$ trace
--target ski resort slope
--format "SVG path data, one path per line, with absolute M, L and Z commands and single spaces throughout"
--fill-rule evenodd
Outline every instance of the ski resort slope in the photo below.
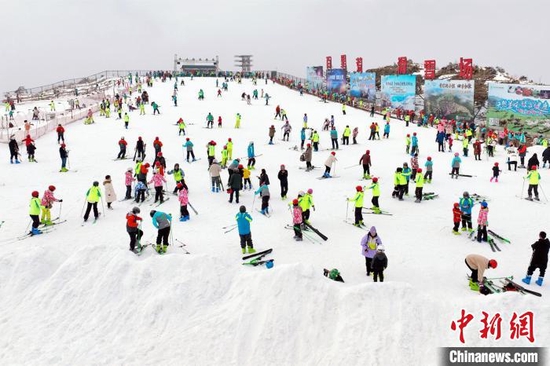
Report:
M 461 173 L 475 175 L 454 180 L 449 176 L 452 153 L 437 153 L 434 128 L 405 127 L 403 121 L 392 120 L 389 140 L 367 141 L 369 124 L 375 120 L 383 127 L 382 119 L 349 107 L 343 117 L 340 105 L 299 94 L 284 87 L 259 81 L 257 87 L 273 96 L 268 107 L 263 99 L 246 106 L 239 95 L 253 91 L 252 81 L 229 82 L 229 91 L 217 98 L 214 78 L 188 80 L 179 89 L 178 108 L 171 101 L 174 81 L 158 82 L 146 91 L 160 106 L 161 115 L 153 116 L 149 105 L 145 116 L 132 112 L 128 131 L 113 112 L 109 120 L 95 115 L 95 125 L 76 123 L 66 126 L 66 143 L 70 153 L 70 172 L 61 174 L 56 133 L 49 134 L 37 140 L 36 163 L 6 164 L 2 170 L 0 220 L 5 220 L 0 231 L 0 365 L 437 365 L 440 347 L 542 346 L 550 344 L 548 284 L 527 287 L 543 293 L 543 298 L 512 293 L 483 296 L 467 288 L 465 256 L 474 252 L 499 261 L 498 269 L 486 271 L 487 277 L 513 276 L 518 282 L 525 274 L 531 255 L 530 245 L 537 240 L 539 231 L 547 230 L 549 204 L 537 204 L 520 198 L 525 170 L 507 171 L 504 150 L 499 147 L 494 158 L 474 161 L 473 157 L 463 158 Z M 171 175 L 166 175 L 170 200 L 156 209 L 173 214 L 173 236 L 186 244 L 187 254 L 175 243 L 163 257 L 149 248 L 140 258 L 129 251 L 124 216 L 134 205 L 127 201 L 113 203 L 113 211 L 100 207 L 100 220 L 81 225 L 85 193 L 92 184 L 110 174 L 119 200 L 124 197 L 124 173 L 133 160 L 115 161 L 120 137 L 126 137 L 130 157 L 138 135 L 147 143 L 147 162 L 153 162 L 153 138 L 160 137 L 169 170 L 178 162 L 184 170 L 191 204 L 200 212 L 188 222 L 179 222 L 179 202 L 171 193 L 175 185 Z M 260 200 L 244 190 L 240 201 L 252 215 L 252 239 L 257 250 L 273 248 L 274 268 L 243 266 L 237 230 L 224 234 L 222 227 L 232 225 L 240 204 L 230 204 L 226 193 L 211 193 L 205 143 L 216 140 L 218 161 L 227 138 L 234 140 L 234 157 L 245 157 L 248 143 L 253 140 L 258 158 L 251 182 L 257 189 L 260 169 L 265 168 L 271 181 L 271 218 L 259 214 Z M 353 218 L 353 207 L 345 199 L 354 195 L 356 186 L 371 183 L 361 180 L 362 168 L 356 165 L 367 148 L 372 153 L 372 175 L 380 178 L 381 191 L 380 206 L 394 216 L 364 215 L 366 224 L 377 228 L 389 260 L 385 283 L 373 283 L 366 275 L 360 240 L 367 232 L 343 222 Z M 319 180 L 323 167 L 306 173 L 296 150 L 304 112 L 321 136 L 321 149 L 313 155 L 313 166 L 322 167 L 330 152 L 330 135 L 320 130 L 324 119 L 334 114 L 339 137 L 346 125 L 360 128 L 358 143 L 338 149 L 335 178 Z M 489 197 L 489 227 L 511 240 L 512 244 L 498 243 L 502 251 L 493 253 L 487 244 L 452 235 L 452 207 L 465 190 Z M 411 195 L 402 202 L 391 199 L 394 169 L 411 159 L 405 152 L 405 134 L 418 132 L 421 168 L 429 155 L 434 159 L 434 180 L 423 189 L 438 193 L 438 199 L 414 203 L 414 185 L 410 184 Z M 32 190 L 44 191 L 51 183 L 57 187 L 55 194 L 64 204 L 55 203 L 51 216 L 68 220 L 48 233 L 23 240 L 8 240 L 23 234 L 29 221 L 28 206 Z M 292 221 L 287 206 L 299 191 L 312 188 L 315 206 L 310 220 L 329 240 L 295 242 L 292 231 L 283 227 Z M 520 315 L 527 311 L 534 312 L 534 343 L 524 338 L 510 339 L 509 322 L 514 312 Z M 501 340 L 480 338 L 482 311 L 503 316 Z M 182 158 L 185 136 L 178 136 L 176 122 L 181 116 L 200 160 L 190 165 Z M 289 143 L 281 141 L 281 121 L 273 119 L 276 104 L 286 110 L 293 129 Z M 148 212 L 154 208 L 147 200 L 141 207 L 145 243 L 157 237 Z M 451 330 L 451 322 L 460 318 L 462 309 L 476 317 L 464 330 L 465 344 L 460 343 L 458 331 Z M 281 163 L 289 170 L 289 199 L 281 201 L 277 174 Z M 338 284 L 322 276 L 323 268 L 338 268 L 346 282 Z M 223 117 L 223 128 L 204 129 L 207 113 Z M 503 170 L 499 183 L 489 183 L 494 162 L 499 161 Z M 273 145 L 268 145 L 268 129 L 272 124 L 279 129 Z M 242 115 L 241 129 L 233 129 L 236 112 Z M 544 190 L 550 174 L 544 169 L 541 181 Z M 541 147 L 531 147 L 527 157 L 541 152 Z M 205 101 L 197 101 L 199 88 L 205 91 Z M 366 191 L 365 206 L 370 207 L 371 191 Z M 3 145 L 0 153 L 7 159 L 8 147 Z M 476 205 L 472 214 L 476 220 L 480 205 Z M 222 182 L 227 183 L 227 171 L 222 171 Z

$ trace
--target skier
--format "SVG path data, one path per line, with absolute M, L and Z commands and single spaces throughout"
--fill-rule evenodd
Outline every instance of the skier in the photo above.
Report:
M 96 221 L 99 216 L 97 205 L 101 198 L 102 199 L 101 191 L 99 187 L 99 182 L 94 180 L 92 187 L 87 191 L 86 196 L 87 206 L 86 211 L 84 215 L 84 222 L 87 221 L 91 210 L 93 207 L 94 217 Z
M 241 117 L 240 113 L 237 113 L 236 116 L 236 120 L 234 128 L 237 129 L 241 128 L 240 127 L 242 117 Z
M 473 144 L 474 154 L 475 160 L 480 160 L 481 162 L 481 156 L 480 158 L 481 152 L 481 143 L 478 138 Z
M 157 136 L 153 142 L 153 146 L 155 151 L 155 157 L 160 151 L 161 153 L 162 149 L 163 144 L 160 140 L 158 136 Z
M 256 177 L 259 179 L 259 185 L 266 184 L 266 185 L 270 185 L 270 181 L 265 169 L 261 169 L 261 173 L 260 176 Z
M 204 92 L 201 88 L 198 93 L 198 99 L 200 100 L 204 100 Z
M 222 128 L 222 117 L 220 116 L 218 116 L 217 125 L 218 128 Z
M 190 163 L 189 158 L 191 157 L 193 162 L 196 161 L 196 160 L 193 149 L 194 144 L 190 141 L 190 138 L 186 138 L 186 142 L 183 145 L 183 146 L 186 150 L 186 161 Z
M 66 150 L 66 146 L 64 142 L 60 145 L 59 152 L 61 160 L 61 167 L 60 172 L 67 172 L 68 170 L 66 167 L 66 165 L 68 157 L 68 150 Z
M 281 109 L 279 105 L 277 105 L 275 111 L 276 112 L 275 115 L 274 119 L 278 118 L 277 117 L 281 118 Z
M 125 176 L 125 183 L 126 189 L 125 200 L 128 200 L 132 198 L 131 196 L 132 190 L 132 183 L 136 180 L 133 176 L 133 170 L 130 166 L 126 171 Z
M 526 277 L 521 281 L 527 284 L 530 284 L 532 275 L 537 268 L 539 269 L 539 277 L 536 282 L 537 285 L 542 286 L 547 265 L 548 261 L 548 255 L 550 247 L 550 242 L 547 238 L 546 232 L 542 231 L 539 233 L 539 237 L 538 241 L 531 245 L 533 251 L 530 263 L 528 268 Z
M 280 128 L 283 130 L 283 141 L 289 141 L 289 135 L 292 129 L 291 125 L 289 123 L 287 119 L 286 123 Z
M 524 179 L 528 179 L 529 184 L 528 193 L 528 200 L 532 200 L 532 192 L 534 191 L 536 201 L 539 201 L 538 190 L 538 185 L 541 178 L 540 174 L 537 170 L 537 166 L 536 165 L 532 165 L 530 170 L 527 175 Z
M 157 103 L 153 101 L 151 104 L 151 105 L 153 108 L 153 114 L 154 116 L 157 112 L 160 116 L 160 112 L 159 107 L 160 107 Z
M 354 225 L 358 227 L 364 226 L 362 212 L 364 195 L 363 188 L 360 186 L 356 186 L 356 194 L 354 198 L 348 198 L 347 201 L 350 202 L 355 202 L 355 207 L 354 216 L 355 220 Z
M 252 188 L 250 177 L 251 172 L 250 171 L 247 167 L 243 167 L 242 170 L 242 176 L 244 184 L 244 185 L 243 189 L 247 190 L 247 183 L 248 185 L 248 189 L 251 190 Z
M 313 191 L 311 188 L 307 190 L 307 194 L 302 191 L 299 192 L 298 197 L 299 204 L 302 209 L 303 215 L 303 221 L 305 224 L 309 224 L 310 210 L 311 207 L 315 211 L 315 207 L 312 195 Z
M 431 183 L 432 179 L 433 171 L 433 165 L 432 158 L 428 156 L 427 159 L 427 160 L 424 165 L 425 165 L 426 169 L 426 173 L 424 174 L 424 178 L 426 181 L 426 183 Z
M 143 181 L 138 181 L 134 189 L 135 189 L 135 193 L 134 194 L 136 203 L 142 202 L 142 204 L 145 200 L 145 195 L 147 191 L 147 187 Z
M 359 131 L 358 127 L 354 127 L 353 131 L 352 132 L 352 136 L 353 144 L 358 144 L 357 142 L 357 138 Z
M 156 203 L 160 200 L 161 205 L 164 201 L 163 190 L 163 183 L 167 182 L 163 175 L 162 175 L 158 169 L 154 169 L 154 174 L 152 178 L 148 183 L 149 184 L 153 183 L 155 190 L 155 199 L 154 203 Z
M 306 163 L 306 172 L 309 171 L 313 170 L 314 167 L 313 167 L 311 163 L 312 159 L 312 149 L 311 144 L 308 143 L 305 151 L 303 154 L 304 158 L 304 160 Z
M 221 167 L 224 169 L 227 167 L 228 155 L 227 145 L 224 145 L 221 153 L 222 155 L 221 163 Z
M 128 129 L 130 118 L 127 112 L 125 112 L 124 117 L 125 130 L 126 129 Z
M 19 152 L 19 147 L 14 135 L 12 135 L 11 134 L 9 143 L 10 157 L 10 163 L 12 164 L 14 163 L 13 159 L 15 159 L 15 164 L 20 164 L 20 162 L 18 158 Z
M 454 203 L 452 211 L 453 215 L 453 234 L 458 235 L 460 235 L 460 232 L 458 230 L 461 222 L 462 212 L 460 209 L 460 205 L 457 201 L 456 203 Z
M 39 198 L 39 191 L 33 191 L 31 195 L 32 197 L 30 201 L 29 207 L 30 207 L 29 211 L 29 215 L 32 220 L 32 228 L 29 234 L 32 235 L 37 235 L 42 234 L 42 231 L 38 229 L 40 222 L 39 217 L 41 210 L 41 202 Z
M 339 148 L 338 143 L 338 136 L 336 128 L 333 126 L 330 131 L 330 136 L 332 144 L 332 149 L 334 150 Z
M 495 259 L 489 259 L 477 254 L 470 254 L 465 258 L 465 262 L 468 268 L 472 271 L 469 284 L 471 290 L 475 291 L 484 292 L 483 285 L 484 273 L 486 269 L 490 268 L 495 269 L 499 265 Z
M 213 128 L 214 119 L 213 115 L 209 112 L 206 118 L 207 126 L 205 127 L 209 128 Z
M 338 269 L 334 268 L 330 270 L 327 269 L 323 269 L 323 275 L 328 278 L 329 278 L 334 281 L 344 283 L 344 281 Z M 325 101 L 326 103 L 326 99 L 324 99 Z
M 278 173 L 278 178 L 280 182 L 281 193 L 281 197 L 283 201 L 287 198 L 288 186 L 288 169 L 287 171 L 285 165 L 281 164 L 280 166 L 280 170 Z
M 61 142 L 62 140 L 64 144 L 65 141 L 64 138 L 64 134 L 65 130 L 63 126 L 60 124 L 59 123 L 56 129 L 56 130 L 58 137 L 57 141 L 59 145 L 60 140 Z
M 478 216 L 477 224 L 478 223 L 477 237 L 477 241 L 480 242 L 487 242 L 488 238 L 487 237 L 488 213 L 488 205 L 486 201 L 482 201 L 480 205 L 481 207 Z
M 218 163 L 216 159 L 214 159 L 212 164 L 209 168 L 209 173 L 211 177 L 211 182 L 212 184 L 211 191 L 216 193 L 220 191 L 221 187 L 221 179 L 220 174 L 222 170 L 221 166 Z
M 153 162 L 154 166 L 157 167 L 160 165 L 163 168 L 160 173 L 164 175 L 164 169 L 166 169 L 166 161 L 164 157 L 162 152 L 158 152 Z M 157 164 L 158 163 L 160 164 Z
M 415 155 L 414 154 L 419 152 L 419 148 L 417 134 L 415 131 L 411 139 L 411 155 Z
M 342 111 L 343 115 L 346 115 L 346 106 L 343 102 L 342 104 Z
M 288 118 L 285 110 L 283 109 L 282 108 L 280 112 L 281 114 L 281 121 L 283 120 L 288 121 Z
M 311 140 L 313 144 L 313 148 L 315 152 L 319 151 L 319 142 L 320 138 L 319 135 L 316 130 L 314 130 L 312 136 L 311 135 Z
M 237 205 L 239 202 L 239 192 L 243 187 L 242 180 L 242 176 L 243 166 L 239 164 L 238 169 L 234 170 L 233 171 L 230 175 L 227 185 L 229 189 L 230 193 L 229 203 L 233 203 L 233 197 L 235 194 L 235 198 Z
M 373 177 L 371 186 L 368 187 L 368 189 L 372 189 L 373 196 L 371 202 L 373 205 L 372 209 L 375 214 L 380 214 L 381 212 L 380 208 L 379 207 L 379 202 L 380 190 L 379 186 L 378 179 L 377 177 Z
M 141 136 L 140 136 L 137 141 L 136 143 L 134 159 L 135 160 L 137 154 L 137 159 L 141 159 L 143 161 L 145 157 L 145 145 L 143 141 Z
M 111 177 L 110 175 L 106 175 L 103 183 L 105 192 L 107 207 L 107 208 L 112 210 L 111 204 L 117 200 L 117 197 L 113 187 Z
M 412 169 L 411 176 L 410 180 L 411 178 L 414 182 L 416 180 L 416 176 L 419 166 L 418 159 L 418 155 L 416 152 L 411 158 L 411 171 Z
M 370 179 L 370 171 L 371 161 L 370 150 L 366 150 L 365 154 L 363 154 L 359 161 L 359 164 L 362 164 L 363 170 L 363 179 Z
M 345 145 L 349 145 L 349 138 L 351 134 L 351 130 L 349 126 L 350 125 L 346 125 L 346 126 L 343 132 L 342 140 L 342 144 Z
M 543 166 L 541 167 L 545 168 L 547 163 L 549 164 L 549 169 L 550 167 L 550 147 L 546 147 L 542 154 Z
M 370 276 L 372 271 L 372 260 L 376 253 L 377 247 L 383 243 L 377 233 L 375 226 L 372 226 L 367 234 L 362 238 L 361 243 L 362 249 L 362 253 L 365 258 L 366 270 L 366 275 Z
M 168 239 L 170 234 L 172 216 L 161 211 L 151 210 L 150 214 L 152 221 L 153 226 L 158 229 L 158 232 L 156 240 L 156 249 L 159 254 L 166 253 L 169 243 Z M 162 246 L 160 245 L 162 241 Z
M 404 162 L 406 163 L 403 163 L 402 174 L 403 178 L 404 176 L 405 178 L 404 195 L 409 196 L 409 184 L 411 177 L 412 172 L 411 168 L 408 167 L 408 163 Z
M 527 167 L 529 170 L 529 167 L 535 166 L 538 170 L 540 164 L 536 153 L 534 153 L 532 157 L 528 160 Z
M 253 170 L 255 169 L 255 166 L 254 166 L 256 162 L 255 155 L 254 143 L 255 142 L 251 141 L 250 142 L 247 149 L 248 163 L 247 162 L 248 169 Z
M 259 194 L 262 200 L 261 211 L 259 212 L 264 215 L 268 215 L 269 213 L 269 203 L 270 195 L 269 188 L 266 181 L 261 181 L 260 179 L 260 186 L 256 191 L 254 194 Z
M 330 176 L 331 169 L 333 164 L 335 164 L 337 160 L 335 156 L 336 153 L 333 150 L 325 162 L 325 171 L 322 177 L 325 178 L 332 178 L 331 174 Z
M 210 166 L 215 158 L 215 150 L 216 142 L 212 140 L 207 144 L 207 153 L 209 165 Z
M 122 136 L 118 143 L 120 151 L 119 152 L 116 159 L 125 159 L 126 149 L 127 143 L 125 140 L 124 136 Z
M 459 153 L 455 153 L 451 163 L 452 169 L 451 174 L 451 178 L 455 177 L 455 179 L 458 179 L 461 161 L 460 156 L 459 158 Z
M 136 241 L 140 242 L 142 235 L 143 237 L 143 232 L 140 228 L 142 219 L 139 215 L 140 211 L 139 207 L 134 207 L 131 211 L 126 214 L 126 229 L 130 237 L 130 246 L 129 250 L 137 254 L 138 252 L 136 249 Z
M 406 137 L 406 153 L 409 154 L 410 152 L 411 141 L 410 134 L 407 134 Z
M 48 225 L 52 225 L 51 215 L 50 211 L 52 207 L 54 202 L 63 202 L 63 200 L 55 198 L 54 193 L 52 193 L 56 190 L 56 186 L 50 185 L 43 195 L 41 202 L 41 211 L 42 209 L 41 217 L 41 221 L 40 219 L 41 224 L 48 226 Z
M 423 193 L 424 177 L 422 174 L 422 170 L 423 169 L 419 168 L 415 171 L 417 172 L 415 179 L 415 185 L 416 183 L 415 191 L 416 203 L 420 203 L 422 201 Z
M 255 249 L 253 248 L 253 244 L 251 234 L 250 224 L 253 220 L 249 213 L 246 212 L 246 207 L 242 204 L 239 209 L 239 213 L 236 214 L 235 218 L 237 222 L 237 225 L 240 238 L 240 245 L 242 250 L 242 254 L 246 254 L 246 249 L 248 246 L 248 253 L 256 253 Z
M 525 161 L 525 157 L 527 152 L 527 148 L 525 144 L 521 144 L 518 148 L 517 151 L 519 155 L 520 159 L 520 168 L 525 168 L 524 161 Z
M 297 241 L 301 241 L 303 240 L 303 236 L 301 227 L 303 223 L 303 214 L 302 209 L 299 205 L 299 203 L 298 199 L 294 199 L 292 202 L 292 213 L 294 236 L 293 238 Z
M 269 141 L 269 145 L 273 145 L 273 139 L 275 135 L 276 131 L 276 130 L 274 126 L 275 125 L 271 125 L 270 129 L 269 127 L 269 132 L 268 134 L 270 139 Z
M 187 207 L 189 201 L 188 196 L 188 191 L 187 189 L 182 183 L 178 183 L 176 188 L 180 190 L 179 193 L 178 197 L 180 204 L 180 217 L 179 221 L 184 222 L 190 220 L 190 215 L 188 210 Z
M 387 257 L 385 253 L 385 249 L 383 245 L 378 245 L 376 252 L 372 260 L 371 264 L 373 275 L 373 281 L 377 283 L 380 278 L 380 282 L 384 282 L 384 271 L 387 267 L 388 261 Z
M 464 137 L 462 141 L 463 152 L 463 156 L 466 157 L 468 157 L 469 145 L 469 141 L 465 134 Z
M 467 230 L 473 232 L 471 214 L 472 216 L 472 209 L 474 205 L 474 202 L 467 191 L 465 191 L 462 198 L 460 198 L 459 202 L 460 206 L 462 223 L 462 232 Z
M 301 146 L 301 150 L 304 150 L 304 145 L 306 138 L 306 129 L 304 128 L 302 128 L 300 132 Z
M 179 137 L 182 133 L 185 137 L 186 133 L 185 131 L 186 125 L 183 119 L 181 118 L 177 121 L 178 129 L 178 135 Z
M 386 122 L 385 126 L 384 124 L 384 129 L 383 138 L 385 138 L 389 139 L 390 130 L 390 126 L 389 122 Z
M 228 138 L 228 140 L 226 144 L 228 153 L 228 161 L 232 160 L 233 144 L 232 139 L 230 138 Z
M 498 182 L 499 173 L 502 171 L 499 168 L 499 163 L 497 162 L 495 162 L 493 167 L 492 169 L 493 175 L 491 179 L 490 178 L 490 182 L 493 182 L 494 179 L 497 184 Z
M 401 201 L 403 201 L 403 197 L 405 189 L 405 187 L 407 184 L 407 180 L 405 176 L 403 174 L 403 169 L 399 166 L 394 174 L 394 191 L 392 192 L 392 196 L 393 198 L 397 198 Z
M 174 166 L 173 170 L 171 170 L 167 172 L 170 176 L 172 173 L 175 181 L 175 187 L 172 194 L 176 195 L 178 190 L 177 186 L 180 182 L 184 187 L 188 188 L 187 187 L 184 179 L 185 175 L 184 171 L 181 169 L 178 163 L 177 162 Z

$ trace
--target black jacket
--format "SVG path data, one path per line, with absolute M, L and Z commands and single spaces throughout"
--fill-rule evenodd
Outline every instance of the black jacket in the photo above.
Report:
M 377 252 L 373 258 L 372 265 L 372 269 L 375 270 L 381 271 L 387 268 L 388 262 L 387 257 L 384 252 Z
M 532 245 L 533 252 L 531 260 L 531 264 L 539 264 L 546 265 L 548 261 L 548 255 L 550 247 L 550 242 L 547 237 L 546 239 L 540 239 Z
M 532 166 L 536 166 L 538 168 L 540 163 L 539 162 L 536 152 L 528 161 L 527 167 L 529 168 L 527 169 L 531 169 Z
M 278 174 L 278 178 L 281 182 L 282 183 L 288 183 L 288 171 L 286 170 L 280 170 Z
M 228 184 L 229 187 L 234 190 L 242 190 L 243 185 L 242 184 L 242 177 L 241 172 L 242 171 L 238 170 L 232 173 L 229 179 Z
M 9 148 L 11 153 L 17 153 L 19 150 L 18 144 L 16 140 L 14 139 L 10 139 L 9 144 Z
M 543 159 L 543 161 L 550 161 L 550 147 L 548 147 L 543 151 L 542 155 Z

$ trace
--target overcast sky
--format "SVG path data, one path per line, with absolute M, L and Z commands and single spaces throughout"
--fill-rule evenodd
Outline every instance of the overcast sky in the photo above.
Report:
M 439 0 L 202 0 L 6 0 L 1 2 L 2 55 L 0 59 L 0 91 L 13 90 L 20 86 L 34 87 L 76 77 L 82 77 L 108 69 L 172 69 L 174 54 L 182 57 L 209 58 L 219 55 L 222 69 L 234 70 L 234 54 L 253 54 L 255 69 L 272 69 L 304 77 L 306 66 L 325 65 L 325 55 L 333 56 L 333 67 L 339 67 L 341 53 L 348 55 L 348 69 L 355 70 L 355 57 L 363 57 L 365 69 L 394 63 L 400 55 L 421 63 L 426 59 L 435 59 L 439 67 L 462 57 L 471 57 L 476 65 L 501 66 L 515 76 L 525 75 L 537 82 L 550 83 L 547 18 L 550 10 L 550 0 L 465 0 L 461 1 Z

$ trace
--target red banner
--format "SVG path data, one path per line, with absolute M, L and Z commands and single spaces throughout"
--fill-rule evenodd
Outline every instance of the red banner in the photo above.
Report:
M 332 58 L 331 56 L 327 56 L 326 59 L 326 69 L 328 70 L 332 69 Z
M 460 61 L 459 68 L 460 72 L 459 76 L 463 79 L 467 80 L 471 80 L 473 76 L 473 62 L 472 58 L 462 58 L 461 56 Z
M 399 57 L 398 59 L 398 63 L 397 74 L 401 74 L 402 75 L 407 73 L 407 57 Z
M 345 54 L 341 55 L 341 69 L 347 70 L 347 58 Z
M 356 64 L 357 72 L 362 73 L 363 71 L 363 59 L 362 57 L 358 57 L 357 59 L 356 57 Z
M 424 67 L 425 74 L 424 78 L 427 80 L 433 80 L 435 79 L 436 67 L 436 61 L 434 60 L 425 60 Z

